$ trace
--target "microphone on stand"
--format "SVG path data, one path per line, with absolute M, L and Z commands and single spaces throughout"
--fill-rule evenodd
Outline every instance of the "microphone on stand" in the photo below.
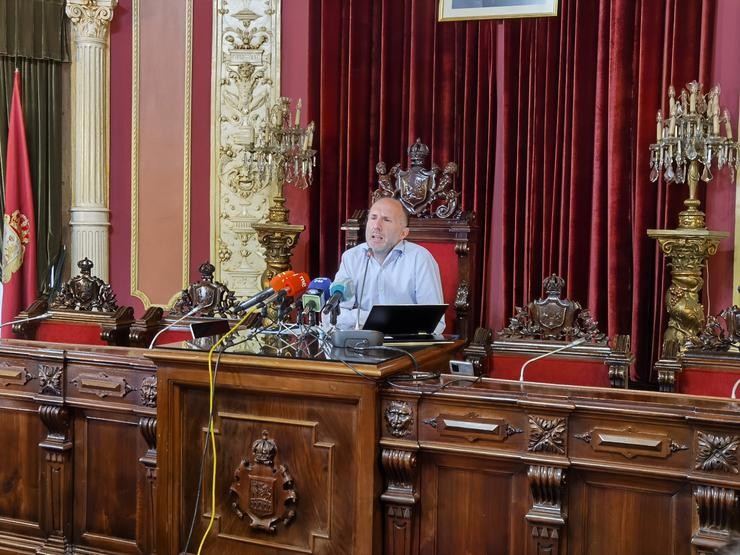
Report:
M 356 319 L 355 330 L 360 330 L 360 323 L 361 305 L 364 293 L 364 291 L 369 264 L 370 259 L 373 257 L 373 253 L 372 249 L 368 247 L 366 254 L 366 261 L 359 296 L 356 300 L 357 312 Z
M 301 298 L 303 308 L 302 313 L 303 317 L 308 317 L 308 326 L 315 326 L 317 323 L 317 316 L 329 298 L 330 294 L 330 288 L 332 281 L 328 278 L 320 277 L 314 279 L 309 283 L 308 288 Z
M 270 287 L 267 288 L 247 299 L 243 301 L 234 307 L 234 311 L 238 313 L 246 310 L 254 306 L 267 301 L 274 293 L 282 288 L 285 280 L 290 276 L 295 275 L 295 272 L 288 270 L 275 275 L 270 282 Z
M 529 364 L 549 356 L 566 350 L 581 344 L 588 340 L 585 338 L 580 338 L 561 347 L 545 353 L 525 361 L 520 370 L 520 374 L 519 381 L 522 382 L 524 381 L 524 370 Z
M 52 314 L 48 312 L 43 313 L 43 314 L 31 317 L 18 319 L 17 320 L 13 320 L 6 322 L 0 323 L 0 328 L 1 328 L 18 323 L 23 323 L 31 321 L 47 319 L 52 317 Z
M 342 280 L 333 283 L 330 288 L 330 297 L 324 306 L 322 310 L 323 315 L 335 314 L 338 309 L 340 303 L 351 298 L 354 294 L 354 283 L 350 280 Z

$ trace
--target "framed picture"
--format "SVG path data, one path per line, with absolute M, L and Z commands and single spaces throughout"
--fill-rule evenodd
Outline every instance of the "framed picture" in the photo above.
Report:
M 557 16 L 557 0 L 439 0 L 439 6 L 438 21 L 447 21 L 481 19 L 515 18 L 528 17 Z

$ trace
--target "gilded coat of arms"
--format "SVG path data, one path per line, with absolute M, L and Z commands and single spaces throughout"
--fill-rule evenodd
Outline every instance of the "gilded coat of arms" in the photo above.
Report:
M 19 270 L 23 262 L 26 246 L 30 240 L 30 223 L 26 215 L 22 214 L 19 210 L 15 210 L 12 214 L 5 214 L 3 218 L 2 267 L 2 283 L 8 283 L 12 277 L 13 274 Z

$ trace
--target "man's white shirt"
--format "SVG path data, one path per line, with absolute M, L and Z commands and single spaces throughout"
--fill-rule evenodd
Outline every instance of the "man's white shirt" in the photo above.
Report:
M 337 321 L 337 327 L 341 329 L 350 329 L 356 326 L 358 309 L 360 325 L 364 324 L 373 305 L 378 304 L 444 304 L 439 267 L 429 251 L 421 246 L 402 240 L 394 247 L 381 265 L 374 257 L 368 255 L 369 247 L 365 242 L 344 252 L 334 282 L 352 281 L 355 287 L 355 295 L 340 304 L 341 311 Z M 439 334 L 444 330 L 445 324 L 443 317 L 434 332 Z

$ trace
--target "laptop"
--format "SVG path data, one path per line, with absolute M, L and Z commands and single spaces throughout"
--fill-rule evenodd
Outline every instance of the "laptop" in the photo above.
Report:
M 397 304 L 393 305 L 374 305 L 369 314 L 362 329 L 381 331 L 386 341 L 431 341 L 443 338 L 433 333 L 447 309 L 448 304 L 436 304 L 432 305 L 418 304 Z

